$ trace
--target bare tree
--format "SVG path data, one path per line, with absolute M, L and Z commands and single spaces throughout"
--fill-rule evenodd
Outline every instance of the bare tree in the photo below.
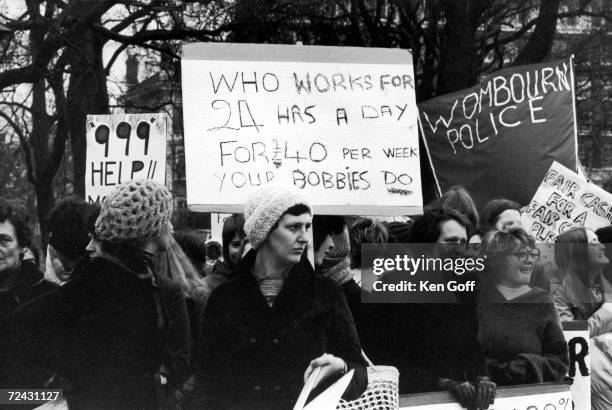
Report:
M 0 15 L 1 22 L 15 32 L 10 43 L 1 57 L 0 88 L 4 93 L 0 103 L 0 116 L 12 134 L 19 139 L 27 172 L 27 179 L 34 187 L 42 238 L 46 239 L 46 218 L 54 203 L 53 181 L 62 163 L 68 142 L 71 150 L 74 193 L 83 198 L 86 150 L 85 123 L 86 114 L 108 113 L 109 109 L 107 77 L 120 52 L 130 45 L 175 55 L 167 45 L 173 40 L 219 41 L 227 29 L 223 2 L 154 0 L 147 2 L 115 0 L 24 0 L 22 4 L 12 6 L 17 9 L 21 6 L 23 12 L 16 16 Z M 103 52 L 105 45 L 112 41 L 119 43 L 117 51 L 105 65 Z M 29 97 L 17 107 L 16 102 L 25 91 Z M 15 121 L 16 116 L 21 116 L 25 121 Z
M 54 202 L 53 182 L 58 172 L 66 163 L 66 148 L 71 152 L 74 193 L 84 195 L 85 136 L 84 115 L 109 112 L 108 77 L 119 55 L 130 46 L 164 55 L 170 60 L 178 61 L 178 41 L 220 41 L 293 43 L 387 47 L 412 48 L 415 61 L 417 99 L 421 101 L 437 95 L 473 85 L 483 75 L 505 66 L 538 62 L 550 57 L 559 22 L 578 16 L 610 18 L 601 0 L 279 0 L 255 2 L 246 0 L 23 0 L 10 5 L 19 12 L 0 16 L 0 22 L 15 32 L 12 39 L 0 55 L 0 125 L 11 141 L 19 141 L 27 178 L 34 188 L 43 235 L 45 219 Z M 115 53 L 105 60 L 104 49 L 114 43 Z M 167 78 L 177 84 L 178 69 Z M 151 107 L 163 106 L 164 102 L 152 102 Z M 424 163 L 425 179 L 426 186 L 428 164 Z M 15 172 L 14 177 L 23 177 L 24 172 Z

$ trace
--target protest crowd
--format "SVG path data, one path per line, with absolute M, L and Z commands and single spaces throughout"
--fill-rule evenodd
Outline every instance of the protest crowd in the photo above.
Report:
M 313 378 L 311 399 L 351 370 L 353 375 L 342 399 L 357 400 L 366 390 L 370 363 L 393 366 L 399 370 L 399 394 L 446 390 L 467 409 L 487 409 L 493 404 L 497 387 L 561 381 L 567 376 L 569 361 L 561 321 L 587 320 L 591 337 L 610 334 L 612 326 L 608 254 L 602 242 L 608 242 L 611 229 L 572 228 L 558 237 L 554 246 L 555 271 L 542 269 L 539 246 L 521 226 L 520 204 L 504 199 L 491 200 L 480 213 L 465 188 L 454 187 L 408 222 L 385 222 L 364 217 L 319 215 L 302 193 L 274 184 L 259 189 L 245 201 L 244 213 L 231 215 L 222 228 L 222 256 L 207 273 L 205 239 L 194 231 L 172 231 L 172 196 L 165 186 L 149 180 L 133 180 L 116 187 L 100 206 L 71 198 L 58 204 L 49 217 L 50 231 L 46 272 L 41 273 L 31 251 L 31 233 L 26 213 L 18 200 L 0 199 L 0 356 L 0 385 L 13 388 L 62 388 L 70 409 L 287 409 L 293 406 L 305 382 Z M 443 256 L 488 254 L 485 270 L 475 275 L 478 291 L 451 304 L 361 304 L 364 275 L 361 256 L 362 244 L 403 243 L 432 244 L 431 252 Z M 612 407 L 612 366 L 604 339 L 591 359 L 592 407 L 602 409 Z M 313 265 L 306 255 L 310 246 L 314 254 Z
M 572 59 L 499 70 L 472 87 L 416 104 L 412 54 L 404 49 L 299 46 L 196 43 L 183 45 L 182 64 L 186 200 L 178 202 L 166 185 L 166 144 L 175 131 L 166 113 L 90 114 L 85 122 L 86 155 L 83 197 L 60 200 L 44 218 L 44 251 L 37 251 L 23 198 L 0 198 L 0 406 L 4 389 L 63 392 L 50 403 L 8 403 L 9 408 L 72 409 L 263 409 L 407 409 L 423 398 L 436 396 L 451 406 L 471 410 L 562 407 L 612 409 L 612 246 L 612 195 L 589 181 L 578 163 Z M 194 212 L 228 212 L 220 232 L 211 238 L 178 218 L 175 206 L 181 203 Z

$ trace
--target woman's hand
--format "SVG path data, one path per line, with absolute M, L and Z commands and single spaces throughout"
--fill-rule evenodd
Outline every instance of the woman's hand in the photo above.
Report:
M 468 381 L 461 382 L 450 379 L 439 379 L 438 388 L 449 391 L 461 405 L 469 410 L 486 410 L 494 403 L 496 388 L 496 384 L 487 377 L 478 376 L 473 384 Z
M 485 410 L 495 403 L 494 402 L 496 391 L 496 385 L 489 377 L 481 376 L 476 378 L 475 382 L 476 394 L 476 404 L 478 409 Z
M 313 383 L 313 388 L 317 386 L 319 382 L 326 379 L 327 377 L 346 372 L 347 368 L 346 362 L 342 359 L 331 354 L 326 353 L 310 362 L 310 364 L 304 374 L 304 384 L 308 379 L 316 367 L 321 367 L 318 379 Z
M 476 389 L 470 382 L 466 381 L 464 382 L 457 382 L 450 384 L 447 389 L 454 396 L 461 406 L 466 408 L 469 410 L 476 410 L 475 400 L 476 396 Z

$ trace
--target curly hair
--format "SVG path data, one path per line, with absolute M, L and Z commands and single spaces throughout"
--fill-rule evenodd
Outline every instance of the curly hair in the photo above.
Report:
M 488 280 L 495 281 L 505 272 L 507 260 L 506 257 L 524 247 L 535 248 L 536 246 L 534 238 L 521 228 L 516 228 L 507 232 L 492 230 L 486 233 L 481 242 L 482 250 L 482 254 L 487 256 L 487 266 Z
M 389 239 L 389 233 L 387 227 L 382 222 L 372 219 L 363 217 L 355 220 L 349 227 L 349 232 L 351 255 L 351 267 L 356 268 L 361 268 L 361 243 L 387 243 Z

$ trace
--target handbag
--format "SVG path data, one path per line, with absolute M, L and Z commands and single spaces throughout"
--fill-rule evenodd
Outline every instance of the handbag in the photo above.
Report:
M 350 401 L 341 400 L 336 409 L 349 410 L 399 410 L 399 373 L 398 369 L 392 366 L 388 366 L 374 365 L 365 354 L 362 349 L 362 356 L 368 365 L 367 369 L 368 381 L 367 388 L 361 396 L 354 400 Z

